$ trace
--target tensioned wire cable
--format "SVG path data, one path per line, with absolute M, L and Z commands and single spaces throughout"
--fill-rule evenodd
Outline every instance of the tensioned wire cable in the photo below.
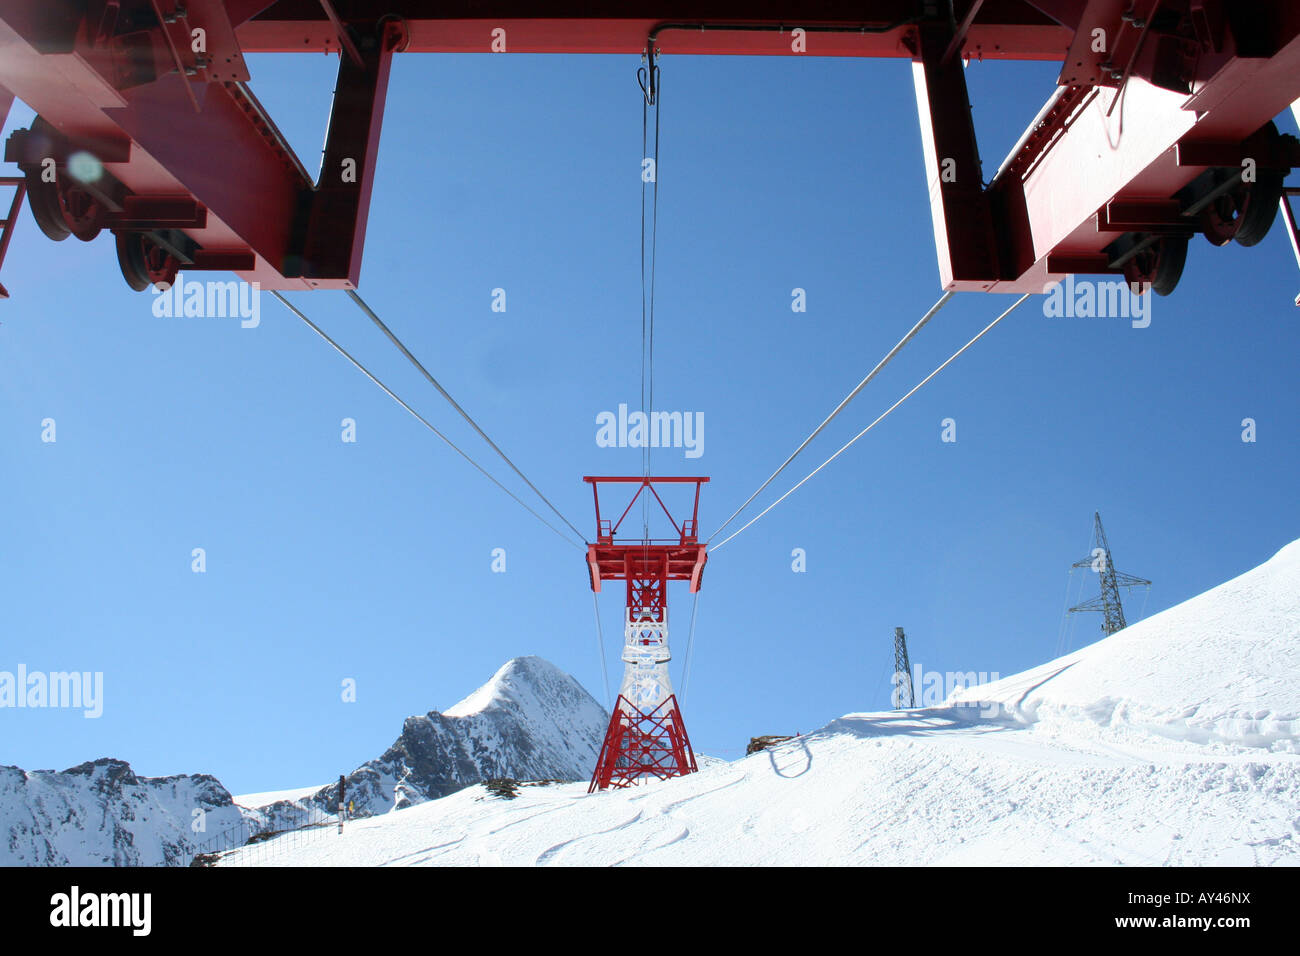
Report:
M 646 64 L 643 71 L 637 71 L 642 91 L 642 173 L 640 223 L 641 326 L 641 409 L 648 427 L 654 400 L 654 315 L 657 255 L 657 205 L 659 186 L 660 103 L 658 73 L 654 51 L 649 49 L 644 58 Z M 650 167 L 651 177 L 647 180 L 644 167 L 648 140 L 648 111 L 652 106 L 655 114 L 653 156 Z M 651 450 L 647 431 L 642 448 L 643 477 L 649 478 L 651 467 Z M 649 277 L 647 281 L 646 193 L 651 189 L 651 218 L 649 238 Z M 642 501 L 643 537 L 648 539 L 649 499 Z M 655 90 L 654 100 L 650 94 L 651 88 Z M 640 75 L 644 71 L 644 81 Z
M 660 145 L 661 81 L 658 77 L 657 67 L 651 67 L 656 70 L 655 96 L 654 107 L 655 114 L 653 166 L 654 172 L 651 214 L 650 267 L 648 326 L 649 334 L 647 353 L 649 369 L 647 387 L 648 403 L 647 412 L 652 412 L 654 407 L 654 353 L 655 331 L 655 305 L 657 262 L 657 210 L 660 179 Z M 649 468 L 650 448 L 647 440 L 647 476 Z
M 874 379 L 942 308 L 950 301 L 954 293 L 948 290 L 942 296 L 836 407 L 825 419 L 726 521 L 710 536 L 709 540 L 717 536 L 759 496 L 800 454 L 863 389 L 870 381 Z
M 371 381 L 483 475 L 563 540 L 582 551 L 582 547 L 545 519 L 492 475 L 387 386 L 347 351 L 276 290 L 269 290 L 280 302 Z
M 768 513 L 875 427 L 916 392 L 930 381 L 1032 296 L 1032 293 L 1026 293 L 1009 308 L 1000 315 L 884 412 L 826 460 L 750 521 L 710 550 L 715 551 L 744 531 Z
M 551 510 L 565 524 L 577 535 L 579 539 L 585 541 L 582 534 L 529 479 L 453 398 L 441 384 L 410 351 L 354 290 L 348 289 L 347 294 L 385 335 L 439 392 L 444 398 L 497 454 Z
M 684 705 L 686 698 L 690 680 L 692 657 L 692 652 L 700 594 L 697 590 L 694 595 L 686 652 L 684 661 L 682 690 L 681 697 Z
M 597 594 L 593 590 L 592 594 L 597 630 L 597 640 L 601 663 L 606 705 L 612 708 L 613 702 L 611 697 L 608 671 L 603 643 L 603 635 Z

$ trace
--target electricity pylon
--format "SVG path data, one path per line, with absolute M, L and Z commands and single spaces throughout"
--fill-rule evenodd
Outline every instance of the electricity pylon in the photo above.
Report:
M 1072 568 L 1089 568 L 1099 573 L 1100 595 L 1068 610 L 1072 613 L 1098 611 L 1103 613 L 1102 629 L 1107 637 L 1127 626 L 1120 597 L 1119 588 L 1124 587 L 1151 586 L 1151 581 L 1116 571 L 1099 514 L 1094 512 L 1095 519 L 1092 551 L 1089 557 L 1075 563 Z
M 895 627 L 894 654 L 895 664 L 893 702 L 895 710 L 911 709 L 915 707 L 915 693 L 904 631 L 903 627 Z

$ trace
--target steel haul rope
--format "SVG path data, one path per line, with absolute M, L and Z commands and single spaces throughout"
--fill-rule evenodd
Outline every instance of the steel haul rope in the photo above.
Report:
M 949 365 L 1032 296 L 1026 293 L 931 373 L 826 460 L 750 521 L 710 550 L 715 551 L 744 531 L 769 512 L 834 460 L 882 421 L 916 392 L 935 377 Z
M 581 546 L 568 537 L 519 498 L 400 397 L 282 295 L 279 291 L 271 290 L 273 296 L 376 385 L 459 455 L 548 528 L 568 543 L 581 550 Z
M 411 352 L 354 290 L 347 290 L 347 294 L 385 335 L 422 374 L 460 415 L 497 454 L 552 511 L 565 524 L 577 535 L 580 540 L 586 540 L 582 534 L 523 473 L 514 463 L 453 398 L 439 382 Z
M 826 418 L 726 521 L 710 536 L 710 540 L 718 535 L 784 471 L 795 459 L 863 389 L 871 380 L 875 378 L 929 321 L 947 304 L 955 293 L 945 292 L 940 298 L 890 351 L 859 383 Z

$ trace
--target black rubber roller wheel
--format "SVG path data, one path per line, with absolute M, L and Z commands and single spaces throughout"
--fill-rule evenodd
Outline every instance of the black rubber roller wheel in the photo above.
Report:
M 1276 218 L 1284 191 L 1285 170 L 1276 168 L 1257 168 L 1252 182 L 1238 181 L 1232 189 L 1216 198 L 1201 214 L 1201 227 L 1207 239 L 1214 245 L 1223 245 L 1235 239 L 1242 246 L 1253 246 L 1264 240 Z M 1283 138 L 1271 121 L 1252 140 L 1257 142 L 1261 140 L 1276 149 Z M 1219 170 L 1219 176 L 1240 180 L 1242 170 Z
M 1238 217 L 1239 224 L 1234 239 L 1243 246 L 1253 246 L 1262 241 L 1271 229 L 1280 208 L 1280 201 L 1284 191 L 1284 173 L 1279 169 L 1260 169 L 1257 173 L 1257 179 L 1250 187 L 1244 206 Z
M 1152 290 L 1160 296 L 1167 296 L 1172 293 L 1178 284 L 1184 271 L 1189 241 L 1188 236 L 1170 236 L 1159 239 L 1127 261 L 1124 267 L 1126 281 L 1130 283 L 1149 283 Z

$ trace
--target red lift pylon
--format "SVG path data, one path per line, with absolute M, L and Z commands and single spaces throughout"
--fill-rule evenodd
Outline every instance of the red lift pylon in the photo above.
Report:
M 668 641 L 667 582 L 688 580 L 691 593 L 698 592 L 707 555 L 705 545 L 698 542 L 698 511 L 700 488 L 708 477 L 587 477 L 583 479 L 592 485 L 597 519 L 597 541 L 589 545 L 587 558 L 592 590 L 599 593 L 602 580 L 626 580 L 625 642 L 622 657 L 626 669 L 588 792 L 632 785 L 648 778 L 662 779 L 696 772 L 697 766 L 667 669 L 670 656 Z M 677 535 L 666 539 L 637 538 L 616 543 L 618 528 L 644 493 L 653 497 L 670 521 Z M 635 484 L 637 490 L 616 522 L 601 517 L 599 489 L 601 483 Z M 695 485 L 691 518 L 675 521 L 654 485 L 667 483 Z

